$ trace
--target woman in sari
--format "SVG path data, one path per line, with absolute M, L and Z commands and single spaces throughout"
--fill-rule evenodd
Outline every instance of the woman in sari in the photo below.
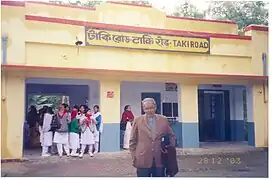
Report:
M 124 111 L 122 115 L 121 124 L 120 122 L 121 126 L 121 127 L 124 131 L 123 147 L 124 149 L 128 149 L 129 147 L 129 143 L 130 137 L 132 126 L 132 121 L 134 120 L 134 116 L 131 110 L 131 106 L 130 105 L 126 105 L 124 109 Z

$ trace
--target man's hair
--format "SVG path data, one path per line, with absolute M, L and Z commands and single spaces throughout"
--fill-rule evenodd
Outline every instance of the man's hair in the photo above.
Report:
M 142 100 L 142 105 L 143 105 L 148 102 L 149 102 L 153 103 L 156 108 L 156 101 L 152 98 L 146 98 Z

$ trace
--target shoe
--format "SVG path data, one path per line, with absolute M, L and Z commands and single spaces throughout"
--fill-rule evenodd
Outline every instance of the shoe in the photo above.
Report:
M 42 154 L 42 157 L 48 157 L 52 155 L 45 153 L 47 154 Z
M 94 153 L 94 155 L 98 153 L 98 151 L 94 151 L 93 155 Z
M 73 157 L 78 157 L 79 155 L 79 153 L 71 153 L 70 155 Z
M 51 154 L 53 155 L 57 155 L 58 153 L 59 152 L 52 151 Z
M 66 154 L 67 157 L 71 156 L 69 155 L 71 154 Z
M 60 154 L 59 153 L 59 157 L 62 157 L 64 155 Z
M 83 157 L 83 153 L 80 153 L 79 156 L 81 159 Z
M 93 153 L 89 152 L 90 157 L 93 157 L 95 155 Z

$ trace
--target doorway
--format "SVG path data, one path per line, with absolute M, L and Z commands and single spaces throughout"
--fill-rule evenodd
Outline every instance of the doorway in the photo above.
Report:
M 34 116 L 41 115 L 40 109 L 44 106 L 52 107 L 54 112 L 57 112 L 57 109 L 61 103 L 66 103 L 72 106 L 76 104 L 78 105 L 87 103 L 89 98 L 89 84 L 83 84 L 76 85 L 77 79 L 73 85 L 68 84 L 64 84 L 66 80 L 41 78 L 36 81 L 36 79 L 27 79 L 26 83 L 25 98 L 25 117 L 23 143 L 23 156 L 27 156 L 26 157 L 40 154 L 41 150 L 39 124 L 38 122 L 39 118 L 30 118 L 33 119 L 31 127 L 30 126 L 28 115 L 29 107 L 33 105 Z M 40 81 L 42 83 L 36 83 Z
M 225 90 L 199 90 L 198 93 L 198 97 L 199 119 L 199 138 L 201 142 L 216 142 L 229 141 L 230 139 L 230 108 L 229 91 Z
M 156 114 L 161 114 L 161 93 L 153 92 L 145 92 L 141 93 L 141 100 L 145 99 L 146 98 L 153 98 L 156 102 L 157 105 Z M 141 114 L 144 114 L 142 107 L 141 109 Z

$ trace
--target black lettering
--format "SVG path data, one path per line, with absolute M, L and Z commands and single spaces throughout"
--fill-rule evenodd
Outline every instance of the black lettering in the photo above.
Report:
M 124 42 L 128 43 L 130 41 L 129 36 L 117 35 L 112 35 L 112 40 L 117 43 Z
M 143 39 L 140 37 L 132 37 L 132 42 L 135 44 L 140 44 L 138 43 L 142 44 L 143 43 Z
M 200 44 L 199 48 L 204 48 L 203 43 L 201 41 Z
M 209 44 L 206 42 L 204 42 L 204 48 L 208 48 Z
M 174 46 L 174 47 L 178 46 L 176 44 L 177 40 L 173 40 Z
M 190 47 L 193 48 L 194 48 L 194 42 L 192 40 L 190 43 Z
M 143 43 L 146 44 L 153 44 L 154 42 L 153 38 L 149 35 L 144 35 L 142 36 L 143 40 Z
M 183 40 L 182 43 L 182 47 L 186 47 L 186 42 L 188 42 Z
M 179 40 L 177 43 L 177 46 L 182 47 L 181 44 L 181 42 Z
M 168 39 L 164 39 L 160 36 L 159 35 L 156 39 L 156 41 L 155 41 L 157 45 L 162 46 L 169 46 L 169 40 Z
M 198 42 L 195 42 L 195 48 L 198 48 L 199 44 Z
M 99 35 L 101 38 L 102 39 L 107 41 L 111 40 L 111 34 L 107 33 L 109 32 L 103 31 L 99 31 Z
M 87 38 L 89 40 L 101 40 L 101 36 L 99 32 L 98 34 L 95 30 L 91 29 L 88 29 L 86 32 Z
M 189 41 L 187 41 L 187 47 L 191 46 L 189 45 Z

